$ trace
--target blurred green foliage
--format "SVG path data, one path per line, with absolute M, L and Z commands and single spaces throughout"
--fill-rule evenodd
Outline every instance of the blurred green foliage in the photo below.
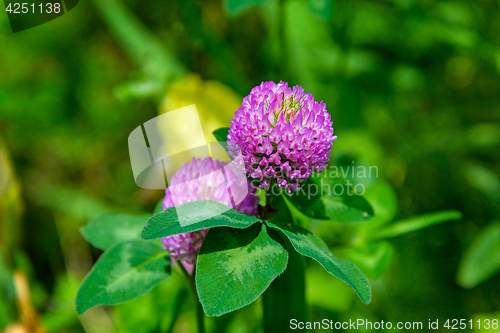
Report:
M 339 139 L 335 142 L 330 165 L 378 166 L 378 178 L 350 177 L 349 181 L 366 185 L 366 196 L 375 209 L 375 220 L 351 226 L 296 217 L 321 236 L 340 257 L 352 259 L 371 279 L 374 303 L 365 307 L 346 286 L 319 269 L 316 263 L 308 262 L 306 287 L 311 319 L 409 321 L 497 318 L 500 307 L 500 281 L 498 252 L 498 220 L 500 213 L 500 9 L 499 1 L 363 0 L 231 0 L 183 1 L 95 0 L 81 2 L 69 14 L 35 28 L 12 35 L 6 14 L 0 16 L 0 134 L 3 144 L 0 153 L 0 330 L 18 319 L 11 272 L 15 269 L 23 269 L 30 282 L 32 302 L 49 332 L 195 332 L 193 304 L 185 284 L 176 273 L 146 296 L 110 309 L 95 309 L 78 318 L 72 308 L 78 284 L 101 252 L 85 243 L 77 230 L 90 219 L 105 212 L 143 213 L 151 211 L 163 193 L 140 189 L 134 183 L 127 151 L 127 136 L 136 126 L 156 116 L 164 95 L 177 98 L 169 87 L 190 72 L 198 73 L 203 79 L 222 82 L 242 97 L 263 80 L 282 80 L 301 85 L 327 104 Z M 451 208 L 463 212 L 463 220 L 448 222 L 386 240 L 365 242 L 381 230 L 395 230 L 398 225 L 392 222 Z M 207 322 L 209 332 L 260 332 L 261 302 L 257 302 L 239 311 Z M 217 103 L 204 116 L 217 113 Z

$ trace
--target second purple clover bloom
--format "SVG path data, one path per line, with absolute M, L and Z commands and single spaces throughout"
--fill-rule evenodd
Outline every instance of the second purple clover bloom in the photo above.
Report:
M 324 170 L 329 160 L 332 144 L 337 137 L 333 135 L 333 123 L 324 103 L 315 101 L 313 95 L 304 93 L 304 89 L 298 85 L 290 88 L 286 82 L 277 83 L 271 82 L 264 82 L 253 88 L 250 94 L 243 99 L 242 107 L 237 110 L 231 123 L 227 139 L 228 143 L 229 154 L 236 159 L 241 153 L 247 175 L 261 181 L 259 187 L 268 190 L 275 180 L 278 186 L 284 188 L 289 192 L 293 191 L 314 172 L 320 172 Z
M 249 194 L 233 208 L 242 213 L 255 216 L 258 214 L 257 207 L 259 199 L 255 194 L 255 188 L 250 187 L 247 179 L 238 177 L 234 168 L 225 168 L 225 177 L 221 170 L 228 162 L 221 162 L 208 157 L 203 159 L 193 158 L 191 162 L 183 164 L 170 180 L 170 185 L 166 190 L 164 199 L 162 203 L 163 209 L 173 207 L 188 202 L 200 200 L 212 200 L 217 201 L 229 207 L 233 207 L 231 196 L 235 198 L 237 194 L 232 192 L 241 190 L 243 194 Z M 169 251 L 171 260 L 173 264 L 180 262 L 189 274 L 193 273 L 197 255 L 208 229 L 197 231 L 162 238 L 164 249 Z

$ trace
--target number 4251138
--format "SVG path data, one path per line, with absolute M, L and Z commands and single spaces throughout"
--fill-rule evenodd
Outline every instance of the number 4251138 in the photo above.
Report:
M 450 329 L 468 329 L 466 328 L 475 329 L 488 329 L 497 330 L 499 327 L 499 323 L 498 319 L 492 319 L 494 320 L 486 319 L 480 319 L 475 322 L 474 323 L 472 319 L 468 321 L 465 319 L 448 319 L 444 325 L 445 328 Z
M 61 9 L 61 3 L 48 3 L 42 4 L 42 3 L 37 6 L 33 3 L 9 3 L 6 9 L 6 11 L 12 14 L 40 13 L 48 13 L 46 14 L 55 13 L 60 13 Z

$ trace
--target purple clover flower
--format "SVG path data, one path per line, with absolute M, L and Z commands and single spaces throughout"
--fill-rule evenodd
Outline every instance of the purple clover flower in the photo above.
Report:
M 212 200 L 217 201 L 231 207 L 233 207 L 228 189 L 230 184 L 233 191 L 240 188 L 245 194 L 248 189 L 248 195 L 237 205 L 233 208 L 245 214 L 257 216 L 258 212 L 257 207 L 259 199 L 255 194 L 256 189 L 251 187 L 247 179 L 242 180 L 246 183 L 240 184 L 242 178 L 237 176 L 232 168 L 224 168 L 228 184 L 221 172 L 214 172 L 221 169 L 228 163 L 215 160 L 209 157 L 204 159 L 193 158 L 191 162 L 183 164 L 170 180 L 170 186 L 166 189 L 162 207 L 165 209 L 188 202 L 200 200 Z M 179 261 L 190 275 L 193 273 L 197 255 L 208 229 L 204 229 L 197 231 L 162 238 L 164 249 L 169 251 L 171 260 L 174 265 Z
M 261 181 L 259 187 L 268 190 L 274 179 L 279 187 L 283 187 L 289 192 L 294 190 L 311 175 L 313 171 L 318 173 L 324 170 L 329 160 L 332 144 L 337 138 L 333 133 L 331 117 L 326 108 L 326 104 L 316 102 L 312 94 L 305 94 L 303 88 L 298 85 L 291 88 L 285 82 L 275 83 L 270 81 L 262 83 L 252 89 L 250 94 L 243 99 L 242 107 L 237 110 L 231 122 L 229 133 L 227 138 L 229 153 L 231 157 L 236 159 L 241 154 L 247 175 Z

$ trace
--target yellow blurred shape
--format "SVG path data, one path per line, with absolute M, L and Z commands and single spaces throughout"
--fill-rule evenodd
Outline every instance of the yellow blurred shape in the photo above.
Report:
M 229 122 L 233 117 L 236 110 L 241 106 L 242 98 L 229 87 L 217 81 L 209 80 L 205 81 L 197 74 L 191 73 L 178 80 L 171 85 L 160 107 L 159 113 L 165 113 L 183 107 L 195 104 L 198 112 L 204 133 L 207 142 L 213 142 L 217 141 L 212 134 L 216 129 L 223 127 L 229 127 Z M 167 125 L 173 133 L 177 124 Z
M 16 323 L 11 325 L 6 329 L 5 333 L 46 333 L 46 330 L 39 324 L 38 315 L 31 301 L 30 290 L 29 284 L 25 274 L 22 270 L 16 270 L 13 275 L 16 294 L 19 317 L 21 323 Z
M 197 109 L 193 103 L 191 105 L 179 108 L 161 115 L 149 121 L 144 124 L 146 132 L 149 138 L 150 146 L 154 149 L 163 145 L 162 152 L 158 153 L 153 152 L 156 158 L 161 157 L 161 154 L 166 154 L 166 156 L 171 156 L 185 152 L 202 146 L 206 146 L 206 140 Z M 153 133 L 156 126 L 160 132 L 160 138 L 155 139 L 148 133 Z M 160 142 L 155 142 L 157 140 Z
M 15 323 L 10 325 L 5 329 L 4 333 L 29 333 L 23 325 L 18 323 Z

